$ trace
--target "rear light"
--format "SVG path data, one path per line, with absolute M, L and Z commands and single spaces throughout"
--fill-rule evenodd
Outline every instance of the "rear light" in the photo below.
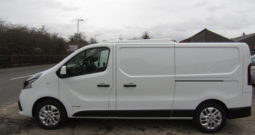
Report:
M 252 79 L 253 81 L 251 73 L 252 68 L 251 70 L 252 65 L 251 62 L 248 66 L 248 85 L 252 85 Z
M 20 101 L 18 101 L 18 106 L 20 111 L 22 111 L 22 107 L 21 106 Z

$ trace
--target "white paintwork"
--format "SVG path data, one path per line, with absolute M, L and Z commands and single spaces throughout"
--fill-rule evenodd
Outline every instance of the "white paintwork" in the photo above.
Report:
M 224 102 L 228 108 L 239 107 L 244 106 L 246 103 L 240 100 L 242 93 L 242 86 L 245 85 L 243 80 L 247 79 L 247 75 L 243 75 L 244 70 L 248 67 L 248 63 L 244 64 L 242 63 L 244 58 L 242 54 L 242 46 L 238 44 L 206 44 L 208 45 L 200 44 L 178 44 L 175 51 L 176 55 L 176 80 L 222 80 L 225 82 L 177 82 L 176 85 L 175 94 L 174 101 L 175 99 L 174 109 L 193 109 L 202 101 L 208 99 L 218 99 Z
M 174 86 L 174 44 L 154 45 L 144 45 L 144 46 L 132 44 L 127 44 L 125 45 L 117 45 L 117 68 L 116 72 L 117 76 L 117 110 L 132 110 L 141 109 L 139 110 L 171 109 L 173 104 Z M 128 84 L 131 83 L 138 85 L 136 86 L 138 87 L 130 88 L 123 87 L 124 84 Z
M 109 96 L 108 96 L 112 91 L 113 82 L 112 80 L 113 76 L 112 63 L 112 56 L 110 53 L 107 69 L 103 72 L 95 73 L 91 74 L 72 77 L 69 78 L 59 79 L 60 99 L 62 101 L 66 104 L 66 108 L 68 108 L 69 109 L 68 114 L 71 115 L 76 112 L 78 111 L 87 110 L 108 110 L 108 104 L 109 106 L 108 100 Z M 101 83 L 109 84 L 111 86 L 108 88 L 100 88 L 96 86 Z M 108 46 L 109 49 L 112 50 L 113 46 Z M 93 46 L 89 46 L 87 49 L 95 47 Z
M 19 98 L 23 109 L 20 113 L 27 116 L 32 116 L 32 108 L 34 103 L 39 99 L 45 97 L 52 97 L 57 99 L 62 102 L 66 109 L 70 118 L 76 112 L 90 110 L 151 110 L 194 109 L 202 102 L 208 99 L 216 99 L 221 101 L 229 108 L 252 106 L 252 88 L 247 81 L 247 68 L 250 62 L 250 53 L 247 45 L 240 43 L 182 43 L 175 43 L 168 41 L 152 41 L 148 40 L 143 42 L 128 41 L 108 43 L 103 43 L 84 47 L 76 51 L 47 71 L 42 72 L 41 77 L 32 84 L 32 88 L 22 90 Z M 110 52 L 107 69 L 105 71 L 92 74 L 78 76 L 67 78 L 58 78 L 56 72 L 69 60 L 77 54 L 87 49 L 96 47 L 106 47 L 110 49 Z M 137 87 L 131 88 L 123 87 L 123 84 L 135 83 Z M 103 89 L 96 86 L 101 83 L 109 84 L 111 86 Z M 206 81 L 191 81 L 189 80 L 208 80 Z

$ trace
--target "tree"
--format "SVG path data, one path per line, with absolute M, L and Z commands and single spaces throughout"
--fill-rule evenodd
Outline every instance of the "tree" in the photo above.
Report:
M 95 38 L 91 37 L 89 41 L 90 44 L 96 44 L 97 42 L 97 40 Z
M 4 31 L 5 27 L 5 22 L 1 20 L 0 21 L 0 32 Z
M 151 37 L 148 32 L 145 31 L 141 37 L 143 39 L 151 39 Z
M 90 43 L 86 40 L 86 36 L 81 33 L 75 33 L 75 34 L 69 37 L 69 40 L 68 44 L 78 45 L 79 49 L 80 48 L 89 44 Z
M 21 25 L 10 24 L 0 20 L 0 53 L 1 57 L 0 64 L 0 68 L 3 67 L 13 66 L 17 65 L 36 64 L 54 63 L 59 61 L 66 56 L 67 52 L 67 42 L 61 37 L 54 33 L 49 33 L 44 27 L 40 28 L 33 28 Z
M 37 55 L 65 55 L 67 46 L 66 42 L 63 38 L 58 36 L 57 34 L 53 34 L 46 31 L 45 28 L 32 28 L 25 26 L 20 25 L 8 24 L 3 21 L 0 20 L 0 54 L 3 55 L 32 55 L 30 56 Z

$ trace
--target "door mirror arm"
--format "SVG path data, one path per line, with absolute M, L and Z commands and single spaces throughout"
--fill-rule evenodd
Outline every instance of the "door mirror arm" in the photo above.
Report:
M 63 78 L 65 78 L 67 75 L 66 66 L 64 64 L 60 69 L 58 73 L 59 74 L 58 77 Z
M 66 66 L 67 65 L 63 65 L 63 66 L 59 68 L 56 72 L 56 75 L 60 78 L 64 78 L 68 77 Z
M 67 70 L 65 65 L 61 67 L 60 71 L 60 75 L 64 76 L 67 75 Z

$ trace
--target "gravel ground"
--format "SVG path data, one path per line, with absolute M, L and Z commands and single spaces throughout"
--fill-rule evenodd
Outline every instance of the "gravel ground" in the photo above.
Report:
M 104 120 L 96 119 L 75 119 L 71 120 L 64 126 L 58 129 L 54 130 L 48 130 L 42 129 L 30 118 L 25 117 L 18 114 L 18 108 L 16 103 L 0 109 L 0 135 L 63 135 L 150 135 L 187 135 L 185 134 L 194 135 L 204 134 L 196 130 L 191 120 L 110 120 L 102 119 Z M 225 127 L 217 134 L 224 135 L 241 135 L 251 135 L 255 134 L 255 125 L 254 108 L 253 110 L 253 114 L 251 117 L 240 119 L 228 120 Z

